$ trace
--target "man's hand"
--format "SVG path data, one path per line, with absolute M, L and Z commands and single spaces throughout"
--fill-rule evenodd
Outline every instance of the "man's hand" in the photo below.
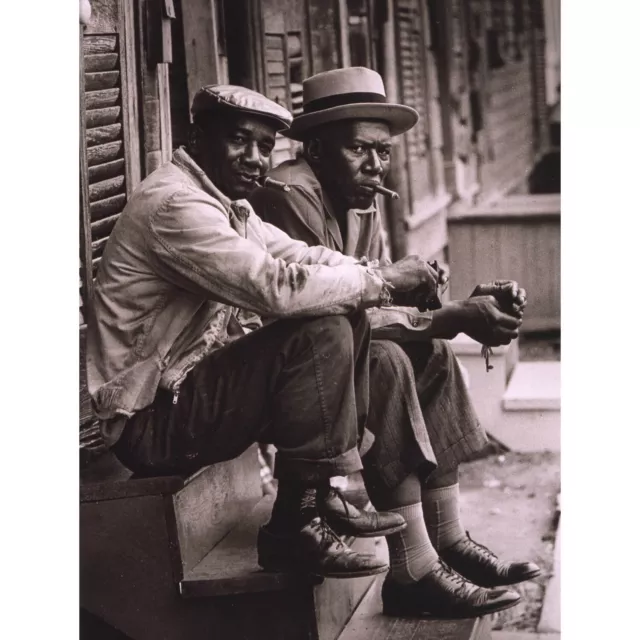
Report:
M 507 345 L 518 336 L 518 330 L 523 320 L 502 311 L 499 301 L 492 295 L 475 295 L 466 300 L 457 301 L 448 306 L 448 313 L 456 329 L 484 345 L 491 346 Z
M 421 294 L 425 294 L 432 295 L 437 294 L 439 275 L 425 260 L 416 255 L 409 255 L 390 265 L 381 267 L 377 269 L 382 278 L 388 282 L 396 291 L 407 292 L 419 288 Z
M 525 289 L 519 287 L 517 282 L 509 280 L 497 280 L 490 283 L 478 285 L 471 294 L 470 298 L 481 296 L 493 296 L 498 302 L 502 311 L 515 317 L 522 319 L 527 302 L 526 293 Z

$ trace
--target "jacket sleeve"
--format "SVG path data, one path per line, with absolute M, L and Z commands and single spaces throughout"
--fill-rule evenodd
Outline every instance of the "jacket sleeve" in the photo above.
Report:
M 372 271 L 351 262 L 328 266 L 334 253 L 322 248 L 313 248 L 289 238 L 284 233 L 264 225 L 266 248 L 241 236 L 231 227 L 228 216 L 220 203 L 202 191 L 186 187 L 171 194 L 159 209 L 149 216 L 147 245 L 156 268 L 169 281 L 204 296 L 263 315 L 278 317 L 340 314 L 381 304 L 385 282 Z M 314 263 L 314 259 L 325 260 L 325 264 Z

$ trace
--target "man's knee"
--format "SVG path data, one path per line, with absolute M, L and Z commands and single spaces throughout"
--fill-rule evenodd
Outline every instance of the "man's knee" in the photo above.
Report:
M 401 346 L 392 341 L 386 340 L 374 340 L 371 344 L 371 348 L 370 355 L 372 367 L 371 368 L 374 373 L 379 370 L 382 375 L 401 380 L 412 378 L 412 373 L 413 369 L 411 361 Z

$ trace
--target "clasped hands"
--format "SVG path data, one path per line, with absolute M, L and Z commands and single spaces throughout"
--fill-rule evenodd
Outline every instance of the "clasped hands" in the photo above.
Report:
M 449 302 L 442 309 L 438 297 L 438 287 L 446 285 L 450 276 L 442 269 L 436 269 L 419 256 L 410 255 L 392 264 L 382 266 L 378 270 L 380 274 L 392 287 L 391 296 L 393 305 L 416 307 L 422 311 L 429 309 L 441 309 L 435 312 L 445 314 L 452 335 L 462 332 L 479 342 L 489 347 L 507 344 L 517 337 L 527 303 L 526 292 L 517 282 L 510 280 L 498 280 L 476 286 L 469 299 Z

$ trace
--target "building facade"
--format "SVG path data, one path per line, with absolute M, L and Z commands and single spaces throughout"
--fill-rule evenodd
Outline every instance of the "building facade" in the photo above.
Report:
M 416 128 L 396 139 L 388 185 L 402 195 L 398 201 L 381 203 L 394 258 L 413 252 L 451 264 L 453 295 L 460 295 L 481 266 L 477 261 L 457 280 L 454 266 L 463 264 L 482 247 L 482 237 L 465 229 L 464 216 L 514 193 L 525 194 L 529 173 L 548 147 L 547 78 L 545 20 L 545 0 L 90 0 L 91 16 L 80 28 L 80 252 L 81 332 L 90 310 L 92 281 L 108 236 L 134 187 L 170 156 L 173 149 L 186 141 L 191 97 L 204 84 L 229 82 L 254 88 L 298 114 L 302 108 L 302 81 L 311 74 L 343 66 L 365 65 L 382 73 L 390 99 L 414 107 L 422 116 Z M 276 164 L 296 154 L 296 144 L 280 136 L 271 162 Z M 90 407 L 84 394 L 80 421 L 91 423 Z

